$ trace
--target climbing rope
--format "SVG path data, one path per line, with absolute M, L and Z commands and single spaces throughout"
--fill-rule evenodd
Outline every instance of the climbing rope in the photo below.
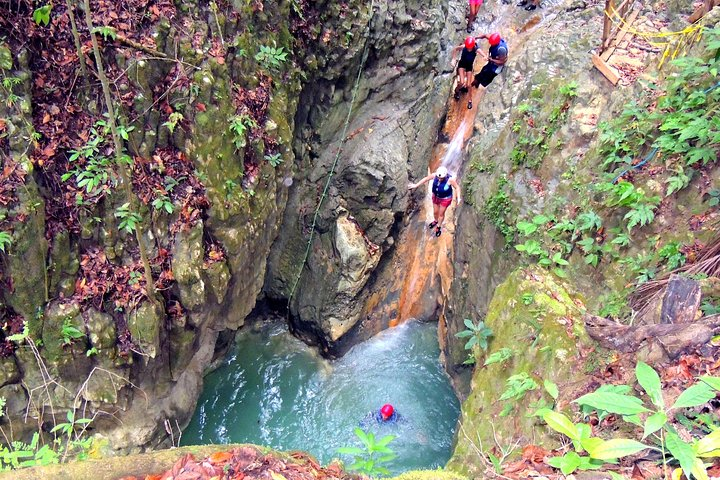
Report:
M 301 277 L 305 265 L 308 260 L 314 237 L 316 225 L 320 210 L 327 193 L 343 148 L 347 140 L 347 132 L 353 111 L 360 81 L 369 52 L 369 36 L 371 27 L 371 23 L 374 16 L 374 0 L 372 0 L 370 6 L 370 16 L 367 26 L 367 34 L 368 40 L 365 44 L 360 65 L 353 89 L 349 110 L 345 121 L 339 146 L 316 209 L 315 210 L 311 227 L 310 234 L 303 259 L 300 265 L 299 271 L 290 291 L 287 303 L 288 313 L 290 309 L 290 305 Z

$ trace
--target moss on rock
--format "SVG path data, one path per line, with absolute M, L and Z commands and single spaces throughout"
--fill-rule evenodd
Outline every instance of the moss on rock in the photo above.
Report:
M 452 472 L 441 470 L 418 470 L 416 471 L 412 471 L 406 472 L 398 476 L 390 478 L 389 480 L 467 480 L 467 478 L 458 474 Z
M 472 379 L 472 392 L 462 406 L 460 431 L 455 452 L 448 465 L 450 470 L 472 475 L 480 473 L 480 454 L 498 442 L 505 448 L 519 440 L 522 444 L 533 443 L 553 447 L 555 441 L 546 427 L 531 414 L 539 407 L 537 401 L 551 403 L 553 399 L 541 388 L 545 379 L 562 386 L 577 380 L 584 375 L 582 368 L 566 368 L 569 363 L 579 366 L 581 359 L 581 345 L 590 343 L 580 320 L 581 310 L 563 284 L 541 269 L 517 269 L 495 291 L 484 323 L 494 331 L 487 354 L 509 347 L 514 352 L 510 360 L 481 367 L 484 359 L 479 360 Z M 508 377 L 523 374 L 534 380 L 537 387 L 520 397 L 501 401 Z
M 162 317 L 152 304 L 151 302 L 144 302 L 136 309 L 128 315 L 128 325 L 133 341 L 151 358 L 155 358 L 159 352 L 160 340 L 160 331 L 162 323 Z

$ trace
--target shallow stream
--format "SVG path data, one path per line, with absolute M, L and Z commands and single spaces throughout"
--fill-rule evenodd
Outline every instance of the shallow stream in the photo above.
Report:
M 205 378 L 205 387 L 194 416 L 182 438 L 184 445 L 211 443 L 255 443 L 283 450 L 305 450 L 325 463 L 338 456 L 336 450 L 343 446 L 360 446 L 352 430 L 360 425 L 380 436 L 391 434 L 397 437 L 389 446 L 399 455 L 387 467 L 394 473 L 413 469 L 443 466 L 450 457 L 454 431 L 459 413 L 459 405 L 440 363 L 436 324 L 410 322 L 388 330 L 353 348 L 341 359 L 330 361 L 321 358 L 314 350 L 292 336 L 281 322 L 265 322 L 239 332 L 235 345 L 223 364 Z M 386 426 L 365 417 L 385 403 L 393 403 L 403 420 Z

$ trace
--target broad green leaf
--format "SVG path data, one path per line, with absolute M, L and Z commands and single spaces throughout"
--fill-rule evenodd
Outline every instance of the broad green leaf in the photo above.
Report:
M 694 445 L 694 450 L 697 456 L 707 458 L 720 457 L 720 429 L 718 429 L 698 440 Z
M 664 409 L 664 402 L 662 396 L 662 388 L 660 378 L 655 370 L 647 364 L 645 362 L 639 361 L 636 366 L 636 376 L 638 381 L 650 398 L 654 405 L 661 409 Z
M 549 222 L 550 218 L 544 215 L 537 215 L 533 217 L 532 222 L 537 225 L 543 225 Z
M 640 427 L 644 427 L 643 423 L 640 418 L 639 415 L 635 414 L 633 415 L 625 415 L 622 417 L 625 422 L 631 423 Z
M 568 475 L 572 473 L 579 467 L 582 462 L 578 454 L 572 451 L 570 451 L 562 457 L 554 457 L 548 460 L 548 463 L 555 468 L 559 468 L 564 475 Z
M 496 363 L 502 362 L 512 357 L 513 353 L 512 349 L 508 348 L 502 348 L 488 356 L 483 365 L 486 366 Z
M 390 461 L 396 458 L 398 456 L 394 453 L 377 458 L 379 459 L 376 460 L 380 463 L 382 463 Z
M 553 382 L 549 380 L 545 379 L 544 382 L 544 387 L 545 389 L 550 395 L 553 399 L 557 400 L 557 399 L 559 395 L 559 390 L 557 385 Z
M 554 430 L 574 440 L 580 440 L 577 428 L 574 423 L 563 414 L 555 411 L 548 411 L 543 416 L 543 420 Z
M 667 415 L 663 412 L 656 412 L 648 417 L 645 422 L 644 428 L 643 439 L 644 439 L 649 435 L 655 432 L 664 426 L 667 421 Z
M 382 446 L 386 446 L 392 441 L 395 439 L 395 435 L 387 435 L 383 437 L 378 441 L 377 440 L 377 445 Z
M 464 324 L 468 329 L 472 331 L 475 330 L 476 326 L 475 325 L 471 319 L 464 319 Z
M 642 401 L 634 396 L 618 394 L 610 392 L 596 392 L 598 391 L 585 395 L 573 401 L 581 405 L 585 405 L 612 413 L 623 415 L 632 415 L 650 411 L 642 405 Z
M 54 433 L 59 430 L 64 429 L 67 424 L 66 423 L 62 423 L 55 426 L 51 429 L 50 433 Z
M 600 469 L 604 466 L 605 462 L 601 460 L 593 459 L 590 457 L 580 457 L 581 462 L 579 468 L 581 470 L 595 470 Z
M 525 235 L 527 236 L 532 234 L 533 233 L 538 229 L 537 225 L 534 224 L 529 222 L 523 221 L 521 221 L 517 223 L 517 229 Z
M 392 454 L 393 450 L 386 446 L 380 446 L 376 444 L 370 449 L 371 451 L 386 454 Z
M 595 447 L 588 451 L 589 455 L 593 458 L 601 460 L 611 460 L 634 454 L 650 447 L 634 440 L 621 438 L 601 442 Z
M 693 407 L 703 405 L 715 397 L 715 392 L 711 386 L 703 382 L 699 382 L 684 391 L 677 399 L 672 407 L 672 409 Z
M 671 431 L 667 431 L 665 445 L 672 456 L 679 462 L 681 467 L 687 478 L 690 478 L 693 467 L 696 457 L 692 446 L 685 442 L 675 433 Z
M 714 389 L 720 391 L 720 377 L 704 376 L 702 376 L 698 378 L 700 380 L 708 385 Z
M 368 449 L 372 443 L 369 439 L 368 434 L 360 428 L 359 427 L 355 427 L 354 432 L 355 434 Z
M 591 434 L 591 429 L 590 425 L 583 423 L 577 423 L 576 426 L 578 434 L 578 436 L 580 440 L 589 439 Z
M 348 470 L 358 471 L 361 470 L 365 470 L 367 465 L 367 462 L 363 461 L 357 461 L 353 463 L 348 467 Z
M 503 470 L 501 463 L 499 458 L 491 453 L 492 452 L 487 452 L 487 454 L 490 459 L 497 474 L 502 474 Z
M 692 468 L 691 472 L 695 480 L 710 480 L 707 471 L 706 467 L 702 460 L 698 458 L 696 458 L 693 464 L 693 468 Z
M 582 423 L 576 424 L 578 440 L 572 440 L 573 446 L 577 452 L 582 452 L 587 450 L 586 445 L 592 447 L 596 444 L 594 440 L 601 441 L 599 438 L 591 439 L 591 428 L 588 424 Z

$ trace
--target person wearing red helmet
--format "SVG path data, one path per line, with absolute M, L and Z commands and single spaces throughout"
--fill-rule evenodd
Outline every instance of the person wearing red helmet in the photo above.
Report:
M 479 39 L 487 39 L 490 45 L 490 47 L 487 58 L 488 62 L 479 73 L 475 74 L 472 86 L 477 88 L 481 85 L 485 88 L 489 85 L 498 74 L 501 73 L 508 58 L 508 47 L 506 43 L 501 37 L 499 33 L 496 32 L 489 35 L 484 34 L 477 37 Z
M 396 413 L 393 406 L 390 404 L 386 404 L 381 407 L 381 408 L 379 412 L 382 421 L 385 422 L 389 421 Z
M 400 422 L 404 422 L 405 420 L 391 404 L 384 404 L 380 409 L 369 412 L 360 423 L 359 426 L 364 429 L 371 428 L 373 424 L 388 424 Z
M 478 49 L 477 41 L 476 37 L 468 36 L 462 45 L 457 46 L 453 49 L 452 56 L 452 62 L 454 63 L 458 52 L 461 52 L 460 60 L 457 66 L 457 84 L 454 93 L 455 100 L 459 100 L 462 93 L 468 92 L 472 79 L 474 61 L 477 55 Z M 472 108 L 471 100 L 468 104 L 468 108 Z
M 483 0 L 469 0 L 469 7 L 467 29 L 467 33 L 472 33 L 472 26 L 475 20 L 480 7 L 483 3 Z

